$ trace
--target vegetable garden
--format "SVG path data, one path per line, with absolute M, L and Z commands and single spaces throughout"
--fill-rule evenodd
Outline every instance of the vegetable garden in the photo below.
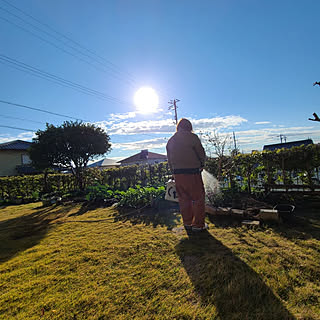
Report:
M 37 201 L 41 199 L 55 195 L 62 197 L 75 197 L 79 195 L 83 196 L 86 195 L 86 199 L 92 201 L 104 199 L 117 198 L 124 197 L 124 192 L 133 193 L 133 188 L 141 193 L 144 189 L 146 194 L 151 193 L 150 188 L 162 190 L 170 174 L 167 162 L 151 166 L 134 166 L 103 170 L 95 169 L 87 169 L 85 172 L 85 183 L 86 187 L 84 193 L 79 191 L 73 174 L 49 174 L 47 178 L 47 188 L 49 192 L 44 193 L 44 175 L 21 176 L 7 177 L 0 178 L 0 201 L 10 203 L 17 203 Z

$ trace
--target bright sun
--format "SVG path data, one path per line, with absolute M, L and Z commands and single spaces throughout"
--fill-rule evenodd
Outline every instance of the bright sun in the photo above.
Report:
M 152 113 L 156 111 L 158 107 L 159 101 L 158 95 L 157 94 L 155 90 L 149 87 L 142 87 L 135 93 L 134 98 L 134 102 L 137 108 L 137 112 L 145 114 L 148 113 Z

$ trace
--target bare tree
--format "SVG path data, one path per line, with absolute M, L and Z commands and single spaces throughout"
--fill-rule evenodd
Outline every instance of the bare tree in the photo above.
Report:
M 228 142 L 230 141 L 230 136 L 228 135 L 223 136 L 216 131 L 211 132 L 213 133 L 206 132 L 208 133 L 201 133 L 202 142 L 205 148 L 207 154 L 211 157 L 215 155 L 216 157 L 220 158 L 224 156 L 225 156 L 227 148 L 229 148 Z
M 226 154 L 230 149 L 230 135 L 222 135 L 217 132 L 218 131 L 214 131 L 210 133 L 201 133 L 202 142 L 205 148 L 207 155 L 211 158 L 216 158 L 217 162 L 217 177 L 220 182 L 223 176 L 223 170 L 227 168 L 228 166 L 227 162 L 229 162 Z

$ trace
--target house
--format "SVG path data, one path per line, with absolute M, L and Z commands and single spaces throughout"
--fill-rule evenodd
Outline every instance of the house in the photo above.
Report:
M 140 165 L 155 164 L 167 161 L 167 157 L 166 155 L 150 152 L 147 150 L 141 150 L 141 152 L 125 159 L 118 161 L 119 162 L 121 166 Z
M 296 147 L 304 145 L 306 146 L 307 145 L 313 144 L 313 143 L 312 139 L 306 139 L 304 140 L 294 141 L 290 142 L 280 143 L 276 144 L 264 145 L 263 150 L 273 151 L 274 150 L 285 148 L 289 149 L 293 147 Z
M 105 159 L 100 160 L 91 164 L 86 167 L 91 168 L 97 168 L 103 170 L 101 169 L 115 168 L 120 166 L 120 163 L 117 162 L 111 159 L 109 159 L 105 158 Z
M 20 140 L 16 140 L 0 144 L 0 176 L 8 176 L 29 173 L 33 173 L 34 169 L 30 166 L 31 162 L 27 150 L 30 146 L 31 142 L 24 141 Z

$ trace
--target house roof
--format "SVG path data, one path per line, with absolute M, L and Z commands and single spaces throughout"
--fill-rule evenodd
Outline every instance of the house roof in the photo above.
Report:
M 167 156 L 166 155 L 150 152 L 147 150 L 140 150 L 142 151 L 134 155 L 119 161 L 117 162 L 122 163 L 127 163 L 140 161 L 145 160 L 157 160 L 155 159 L 167 160 Z
M 115 161 L 114 160 L 105 158 L 106 159 L 102 159 L 87 166 L 90 167 L 96 167 L 113 166 L 119 166 L 120 164 Z
M 32 142 L 29 142 L 21 140 L 13 140 L 15 141 L 10 141 L 5 143 L 1 143 L 0 146 L 0 150 L 26 150 L 30 147 L 31 143 Z
M 263 150 L 270 150 L 270 151 L 279 149 L 286 148 L 288 149 L 294 147 L 304 145 L 308 145 L 313 144 L 313 143 L 312 139 L 307 139 L 303 140 L 295 141 L 290 142 L 274 144 L 266 145 L 263 148 Z

